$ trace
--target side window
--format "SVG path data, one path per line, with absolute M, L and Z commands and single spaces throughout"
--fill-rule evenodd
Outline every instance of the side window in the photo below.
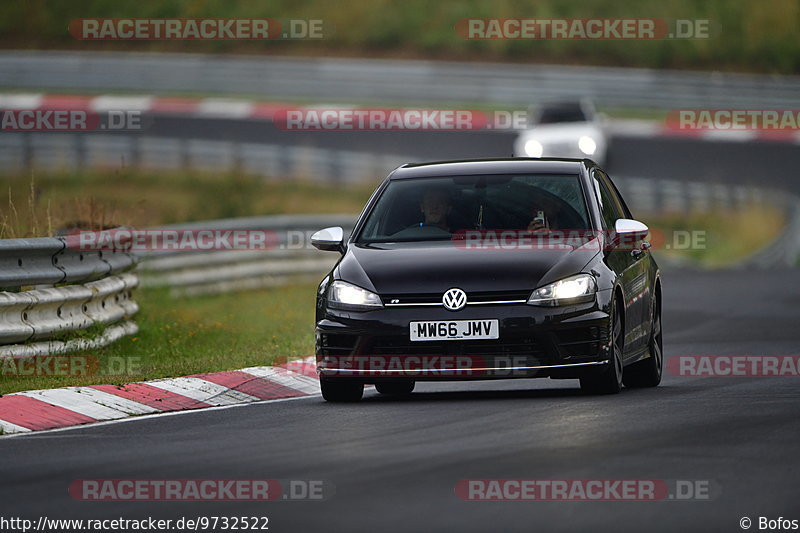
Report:
M 616 186 L 606 174 L 600 171 L 602 178 L 608 185 L 612 195 L 616 198 L 618 204 L 621 208 L 621 212 L 624 218 L 632 219 L 634 218 L 631 212 L 619 191 Z
M 605 175 L 596 170 L 593 174 L 595 188 L 605 229 L 613 229 L 616 219 L 625 218 L 625 212 L 621 205 Z

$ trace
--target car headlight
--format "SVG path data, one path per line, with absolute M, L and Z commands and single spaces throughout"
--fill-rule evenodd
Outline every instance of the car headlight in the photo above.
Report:
M 524 146 L 524 150 L 527 156 L 532 157 L 541 157 L 543 153 L 543 145 L 538 141 L 534 139 L 530 139 L 525 142 Z
M 531 305 L 552 306 L 565 305 L 586 302 L 593 300 L 597 291 L 597 285 L 594 277 L 588 274 L 581 274 L 563 279 L 534 290 L 529 298 L 527 303 Z
M 328 294 L 328 300 L 331 307 L 361 310 L 367 310 L 383 307 L 383 303 L 378 295 L 370 291 L 343 281 L 334 281 L 330 286 Z
M 596 143 L 591 137 L 587 136 L 581 136 L 578 141 L 578 146 L 581 151 L 582 152 L 587 155 L 593 155 L 597 148 Z

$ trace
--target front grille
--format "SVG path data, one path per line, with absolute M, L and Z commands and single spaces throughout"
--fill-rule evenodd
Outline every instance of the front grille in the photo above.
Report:
M 408 338 L 396 337 L 385 337 L 375 338 L 365 344 L 365 350 L 360 350 L 366 355 L 397 355 L 420 356 L 462 355 L 476 357 L 485 357 L 490 359 L 498 357 L 513 357 L 531 359 L 541 364 L 552 359 L 542 344 L 530 336 L 511 336 L 500 340 L 447 341 L 443 342 L 411 342 Z
M 578 328 L 560 331 L 556 333 L 557 343 L 562 356 L 566 358 L 577 357 L 595 357 L 599 351 L 601 346 L 607 341 L 607 333 L 606 329 L 593 326 L 592 327 Z
M 519 339 L 506 339 L 499 343 L 496 341 L 475 341 L 467 343 L 463 343 L 463 350 L 466 355 L 510 356 L 525 356 L 540 357 L 544 355 L 544 351 L 541 347 L 539 343 L 529 339 L 517 338 Z
M 392 295 L 383 297 L 383 303 L 391 305 L 404 304 L 404 305 L 413 304 L 428 304 L 437 303 L 441 305 L 443 294 L 405 294 L 403 295 Z
M 386 337 L 384 338 L 377 338 L 368 343 L 367 348 L 364 352 L 368 355 L 443 355 L 448 353 L 444 343 L 422 342 L 411 342 L 406 338 L 396 337 Z
M 350 355 L 353 351 L 358 338 L 356 335 L 323 333 L 320 338 L 320 344 L 319 348 L 321 355 Z
M 522 300 L 527 301 L 531 292 L 529 289 L 524 291 L 513 291 L 491 292 L 468 293 L 468 302 L 506 301 L 511 300 Z
M 568 141 L 559 141 L 553 142 L 545 143 L 544 151 L 549 154 L 565 154 L 576 153 L 577 143 L 572 142 Z
M 489 302 L 526 301 L 530 295 L 531 290 L 516 290 L 514 291 L 472 292 L 467 292 L 467 297 L 468 305 Z M 386 305 L 423 305 L 442 304 L 443 293 L 418 293 L 414 294 L 402 294 L 383 296 L 383 302 Z

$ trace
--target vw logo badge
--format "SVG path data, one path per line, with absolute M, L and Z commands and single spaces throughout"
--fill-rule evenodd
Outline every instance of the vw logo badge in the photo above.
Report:
M 451 288 L 444 293 L 442 301 L 445 308 L 452 311 L 457 311 L 465 307 L 467 300 L 466 292 L 458 288 Z

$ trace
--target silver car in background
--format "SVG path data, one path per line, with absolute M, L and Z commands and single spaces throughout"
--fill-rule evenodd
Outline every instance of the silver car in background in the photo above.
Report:
M 605 121 L 603 115 L 596 112 L 592 103 L 587 100 L 548 103 L 538 106 L 530 115 L 529 127 L 518 135 L 514 147 L 514 155 L 518 157 L 545 157 L 590 158 L 601 166 L 605 166 L 607 147 L 607 140 L 603 125 Z

